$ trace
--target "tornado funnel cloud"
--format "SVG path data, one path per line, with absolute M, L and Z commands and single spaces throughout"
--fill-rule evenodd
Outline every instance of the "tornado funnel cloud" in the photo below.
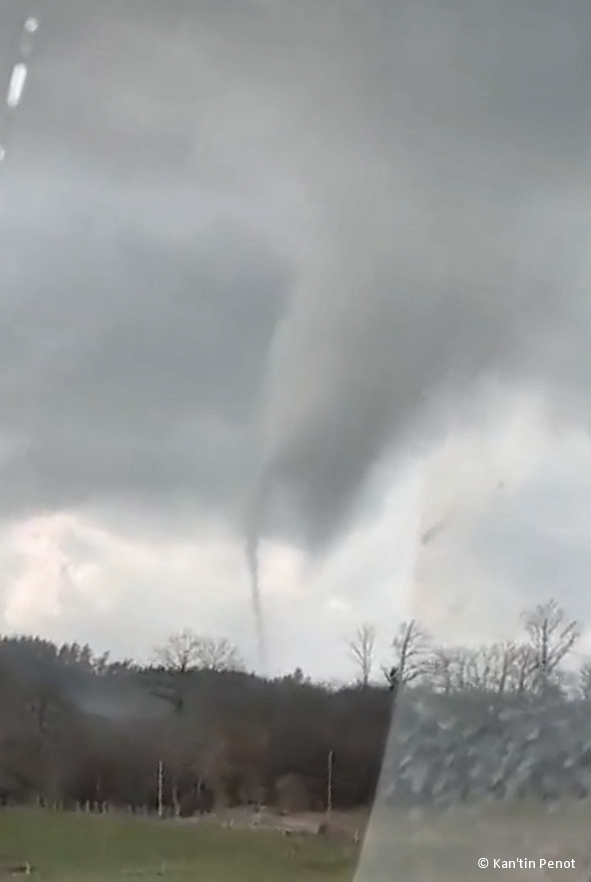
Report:
M 247 536 L 246 547 L 246 556 L 250 579 L 252 609 L 254 618 L 258 663 L 262 674 L 266 672 L 267 662 L 266 633 L 260 587 L 259 548 L 259 540 L 257 531 L 253 531 Z
M 271 483 L 271 470 L 267 461 L 256 478 L 252 494 L 247 511 L 245 548 L 246 560 L 250 581 L 251 605 L 254 618 L 257 659 L 261 674 L 266 673 L 268 661 L 267 630 L 261 594 L 260 575 L 260 542 L 263 529 L 263 517 L 266 511 Z

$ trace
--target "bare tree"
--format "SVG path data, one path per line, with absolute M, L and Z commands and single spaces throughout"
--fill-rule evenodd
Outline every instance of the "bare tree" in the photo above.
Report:
M 198 635 L 190 629 L 185 629 L 170 636 L 166 642 L 154 650 L 154 662 L 172 676 L 172 681 L 167 685 L 159 684 L 151 688 L 151 694 L 169 702 L 178 715 L 184 711 L 188 684 L 186 675 L 195 670 L 213 670 L 218 671 L 243 670 L 244 666 L 236 647 L 224 638 L 217 639 Z
M 163 645 L 156 647 L 153 654 L 155 663 L 171 672 L 183 673 L 196 666 L 196 651 L 199 639 L 193 631 L 188 628 L 170 635 Z
M 517 691 L 515 687 L 516 679 L 516 672 L 519 666 L 521 647 L 513 641 L 507 641 L 505 642 L 495 643 L 491 648 L 494 672 L 493 677 L 493 681 L 491 685 L 495 692 L 502 694 L 508 692 Z
M 430 685 L 434 691 L 447 694 L 460 688 L 462 680 L 461 671 L 461 665 L 458 649 L 441 646 L 436 646 L 433 650 L 426 663 L 426 671 Z
M 407 684 L 415 681 L 427 672 L 430 643 L 428 635 L 424 632 L 416 620 L 412 619 L 401 623 L 397 633 L 392 642 L 392 647 L 394 656 L 393 663 L 397 670 L 399 684 Z M 383 669 L 385 675 L 388 680 L 389 667 Z
M 156 648 L 154 652 L 155 661 L 170 672 L 184 673 L 192 669 L 203 669 L 219 671 L 244 669 L 244 665 L 236 646 L 224 638 L 215 638 L 198 635 L 190 629 L 185 629 L 170 636 L 164 645 Z
M 537 665 L 534 651 L 532 646 L 527 643 L 519 642 L 512 645 L 511 653 L 509 657 L 509 661 L 506 679 L 506 691 L 520 694 L 531 691 L 534 687 Z
M 462 675 L 462 686 L 469 689 L 490 692 L 496 690 L 498 657 L 494 645 L 483 645 L 478 647 L 466 647 L 463 651 L 458 653 L 458 661 L 461 665 Z
M 429 680 L 435 691 L 445 693 L 455 692 L 467 689 L 503 694 L 514 693 L 524 693 L 541 689 L 538 657 L 533 646 L 527 643 L 506 642 L 472 648 L 466 647 L 436 647 L 429 658 L 428 667 Z M 555 666 L 545 688 L 561 690 L 564 685 L 564 675 Z
M 243 671 L 245 666 L 237 647 L 225 638 L 199 637 L 194 649 L 195 665 L 198 669 L 216 671 Z
M 591 660 L 584 663 L 579 672 L 578 681 L 578 691 L 580 696 L 584 699 L 591 699 Z
M 523 691 L 531 685 L 528 680 L 532 669 L 532 655 L 531 648 L 510 641 L 485 645 L 474 649 L 456 650 L 463 658 L 465 687 L 502 694 L 510 692 Z
M 559 666 L 575 645 L 581 634 L 578 622 L 567 618 L 565 611 L 552 599 L 545 603 L 537 605 L 534 609 L 523 613 L 525 629 L 533 654 L 534 683 L 533 688 L 537 691 L 544 693 L 559 679 Z
M 358 670 L 358 682 L 364 688 L 368 687 L 375 660 L 375 649 L 376 631 L 375 627 L 366 623 L 359 627 L 353 639 L 348 642 L 349 654 Z

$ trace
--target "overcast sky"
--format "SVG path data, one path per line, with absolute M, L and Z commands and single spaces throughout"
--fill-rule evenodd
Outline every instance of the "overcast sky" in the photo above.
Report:
M 417 614 L 440 639 L 472 641 L 510 634 L 523 607 L 554 596 L 590 624 L 591 533 L 590 334 L 591 6 L 584 0 L 478 0 L 284 0 L 205 0 L 201 3 L 46 0 L 22 106 L 0 122 L 7 155 L 0 169 L 0 543 L 3 628 L 92 643 L 99 650 L 143 657 L 171 631 L 186 627 L 235 639 L 251 665 L 257 659 L 243 544 L 254 521 L 261 532 L 261 578 L 271 671 L 301 667 L 323 678 L 351 674 L 344 640 L 364 620 L 377 624 L 383 653 L 400 617 Z M 5 0 L 0 23 L 2 75 L 14 64 L 24 7 L 16 0 Z

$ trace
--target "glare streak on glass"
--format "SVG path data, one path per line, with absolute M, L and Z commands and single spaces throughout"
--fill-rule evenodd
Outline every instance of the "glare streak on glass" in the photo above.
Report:
M 5 98 L 5 106 L 11 111 L 15 111 L 21 103 L 30 67 L 24 62 L 30 60 L 33 54 L 34 46 L 34 36 L 39 29 L 39 19 L 33 15 L 28 15 L 24 22 L 15 52 L 17 59 L 12 70 Z M 0 146 L 0 164 L 6 158 L 7 144 L 9 137 L 9 129 L 12 124 L 9 118 L 4 121 L 0 135 L 2 139 Z
M 7 98 L 7 103 L 10 108 L 16 108 L 21 100 L 28 73 L 27 65 L 23 63 L 17 63 L 14 67 L 12 73 L 8 89 Z

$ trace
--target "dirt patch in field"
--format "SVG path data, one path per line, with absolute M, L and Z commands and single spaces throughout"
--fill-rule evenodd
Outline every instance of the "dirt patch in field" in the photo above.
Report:
M 247 807 L 237 807 L 216 812 L 210 819 L 211 822 L 239 828 L 250 827 L 259 827 L 265 829 L 276 829 L 284 833 L 303 834 L 318 834 L 353 842 L 363 839 L 369 816 L 368 810 L 321 812 L 305 812 L 281 813 L 268 808 L 260 811 Z M 189 822 L 196 819 L 185 819 Z

